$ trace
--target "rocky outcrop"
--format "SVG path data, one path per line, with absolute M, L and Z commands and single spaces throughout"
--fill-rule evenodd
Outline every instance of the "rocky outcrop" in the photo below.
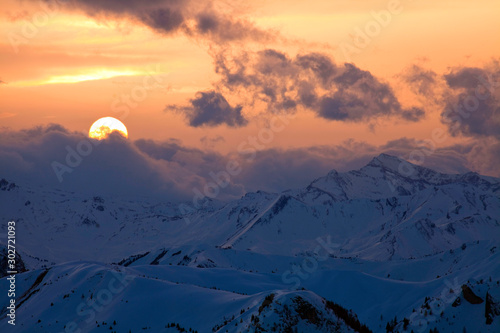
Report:
M 480 297 L 476 295 L 468 285 L 462 285 L 462 292 L 465 300 L 472 304 L 480 304 L 484 302 L 484 300 Z

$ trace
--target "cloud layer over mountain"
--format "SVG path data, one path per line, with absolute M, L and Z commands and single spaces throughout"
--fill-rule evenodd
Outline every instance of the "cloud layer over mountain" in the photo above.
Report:
M 478 142 L 467 145 L 459 145 L 438 149 L 433 151 L 422 142 L 404 138 L 377 147 L 363 142 L 348 141 L 339 146 L 321 146 L 283 150 L 274 148 L 257 151 L 250 146 L 246 150 L 228 155 L 186 147 L 174 140 L 162 142 L 141 139 L 133 142 L 116 135 L 100 142 L 90 140 L 82 133 L 70 132 L 58 124 L 17 131 L 5 130 L 0 135 L 0 177 L 16 182 L 37 184 L 83 192 L 124 195 L 160 196 L 169 201 L 190 200 L 197 190 L 203 193 L 206 183 L 225 182 L 227 170 L 232 170 L 228 184 L 220 187 L 220 194 L 216 197 L 221 200 L 238 197 L 249 191 L 263 190 L 278 191 L 307 185 L 310 181 L 325 174 L 332 169 L 345 171 L 361 167 L 379 153 L 384 152 L 405 158 L 411 157 L 426 166 L 449 173 L 466 172 L 468 167 L 483 173 L 498 176 L 499 145 Z

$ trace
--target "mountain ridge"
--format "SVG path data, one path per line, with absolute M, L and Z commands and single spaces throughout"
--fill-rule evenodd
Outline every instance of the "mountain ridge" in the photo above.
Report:
M 170 281 L 159 283 L 178 297 L 190 297 L 189 288 L 174 288 L 176 284 L 197 286 L 201 303 L 218 289 L 225 291 L 217 295 L 226 312 L 209 311 L 215 320 L 210 322 L 215 331 L 257 331 L 255 317 L 265 326 L 286 325 L 288 312 L 296 325 L 305 320 L 296 309 L 305 309 L 295 301 L 297 289 L 305 288 L 312 293 L 302 297 L 309 304 L 304 307 L 316 313 L 323 312 L 322 319 L 335 321 L 320 304 L 322 299 L 329 299 L 352 311 L 374 331 L 381 331 L 388 323 L 403 332 L 404 320 L 412 318 L 410 325 L 417 331 L 431 299 L 442 304 L 443 317 L 424 320 L 430 327 L 475 330 L 458 316 L 474 312 L 473 322 L 484 332 L 493 332 L 500 327 L 500 319 L 495 313 L 500 277 L 497 246 L 500 242 L 500 199 L 498 193 L 500 179 L 469 173 L 448 175 L 411 164 L 416 171 L 409 177 L 399 173 L 399 165 L 409 163 L 391 155 L 379 155 L 362 168 L 342 173 L 333 170 L 304 187 L 276 193 L 257 191 L 225 203 L 211 202 L 209 206 L 188 214 L 191 223 L 186 223 L 177 203 L 74 193 L 26 185 L 8 180 L 0 181 L 1 219 L 16 221 L 17 250 L 27 272 L 18 275 L 29 282 L 35 272 L 51 269 L 78 275 L 80 262 L 85 272 L 95 272 L 84 263 L 92 262 L 112 270 L 126 269 L 141 280 L 140 284 L 147 294 L 156 292 L 149 288 L 160 276 Z M 49 304 L 60 301 L 42 288 L 24 303 L 23 308 L 40 306 L 42 310 L 37 313 L 43 321 L 58 327 Z M 245 294 L 256 300 L 251 315 L 241 317 L 244 327 L 227 325 L 233 315 L 239 314 L 241 304 L 227 298 Z M 485 304 L 464 304 L 461 285 L 465 285 L 483 300 L 489 299 L 488 325 L 484 318 Z M 273 309 L 278 315 L 259 309 L 269 294 L 284 295 L 289 292 L 290 297 L 279 298 Z M 82 281 L 82 288 L 99 292 L 98 273 L 92 273 L 93 279 Z M 64 279 L 54 277 L 50 280 L 70 296 L 74 288 Z M 302 328 L 307 332 L 328 332 L 327 327 L 310 323 Z M 376 302 L 366 307 L 364 296 L 349 288 L 357 288 L 371 295 Z M 451 298 L 439 296 L 450 281 L 455 281 Z M 28 323 L 33 330 L 43 331 L 36 320 Z M 126 308 L 119 306 L 110 312 L 117 316 Z M 460 298 L 463 304 L 453 307 L 446 300 L 455 301 Z M 70 307 L 78 307 L 77 299 L 69 298 Z M 29 290 L 29 285 L 22 283 L 19 290 Z M 396 292 L 408 293 L 402 300 Z M 201 323 L 192 328 L 206 329 Z M 4 224 L 0 233 L 7 233 Z M 350 330 L 342 325 L 341 332 Z M 0 329 L 6 323 L 0 320 Z M 373 286 L 382 290 L 376 293 Z M 392 323 L 395 314 L 399 319 Z

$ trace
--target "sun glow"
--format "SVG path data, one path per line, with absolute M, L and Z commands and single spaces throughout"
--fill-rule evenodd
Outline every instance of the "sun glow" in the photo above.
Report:
M 119 76 L 130 76 L 139 75 L 144 74 L 138 71 L 134 71 L 130 70 L 126 71 L 102 70 L 98 71 L 79 75 L 59 76 L 53 77 L 46 81 L 45 84 L 64 83 L 72 83 L 84 81 L 106 79 Z
M 148 74 L 142 71 L 132 70 L 112 70 L 100 69 L 98 70 L 90 71 L 85 73 L 72 75 L 54 76 L 46 79 L 31 81 L 14 82 L 10 85 L 19 86 L 34 86 L 50 84 L 59 84 L 76 83 L 85 81 L 100 80 L 123 76 L 135 76 Z
M 94 139 L 101 140 L 106 138 L 113 132 L 118 132 L 126 138 L 128 138 L 128 132 L 125 126 L 122 122 L 115 118 L 111 117 L 103 117 L 94 122 L 91 127 L 89 131 L 89 137 Z

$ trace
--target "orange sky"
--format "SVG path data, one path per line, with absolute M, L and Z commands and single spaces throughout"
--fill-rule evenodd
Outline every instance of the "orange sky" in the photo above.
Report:
M 0 125 L 17 129 L 41 124 L 58 123 L 72 130 L 85 132 L 96 119 L 106 116 L 116 116 L 127 126 L 130 139 L 147 138 L 158 140 L 177 139 L 189 146 L 203 147 L 202 137 L 226 139 L 216 143 L 215 149 L 225 152 L 234 151 L 240 142 L 259 131 L 269 119 L 268 115 L 244 104 L 245 96 L 226 96 L 232 106 L 242 102 L 243 112 L 249 120 L 248 126 L 233 129 L 223 125 L 215 127 L 189 127 L 181 114 L 164 111 L 166 105 L 187 103 L 197 91 L 210 90 L 219 77 L 214 71 L 213 60 L 208 51 L 211 43 L 178 33 L 167 36 L 158 33 L 140 23 L 118 18 L 95 18 L 58 6 L 47 13 L 38 2 L 6 0 L 2 2 L 0 26 L 0 79 L 7 83 L 0 86 Z M 352 42 L 352 36 L 357 28 L 364 29 L 374 20 L 372 13 L 387 9 L 391 1 L 294 1 L 257 1 L 250 6 L 241 1 L 225 2 L 261 28 L 279 31 L 284 40 L 261 44 L 249 43 L 248 47 L 272 47 L 294 54 L 316 50 L 330 54 L 338 64 L 350 60 L 360 68 L 391 84 L 405 107 L 412 106 L 415 100 L 396 76 L 415 62 L 442 75 L 452 66 L 481 66 L 500 56 L 500 1 L 400 1 L 400 14 L 391 15 L 390 23 L 373 36 L 366 47 L 346 60 L 341 46 Z M 392 117 L 379 118 L 369 122 L 349 123 L 324 119 L 307 110 L 299 110 L 296 118 L 269 143 L 269 147 L 302 147 L 342 143 L 349 139 L 379 144 L 402 137 L 428 139 L 434 128 L 444 127 L 439 120 L 439 109 L 429 104 L 420 104 L 426 111 L 425 119 L 415 123 Z M 124 108 L 123 95 L 147 93 Z M 442 144 L 447 145 L 464 139 L 457 137 Z M 149 89 L 144 90 L 145 82 L 151 82 Z

